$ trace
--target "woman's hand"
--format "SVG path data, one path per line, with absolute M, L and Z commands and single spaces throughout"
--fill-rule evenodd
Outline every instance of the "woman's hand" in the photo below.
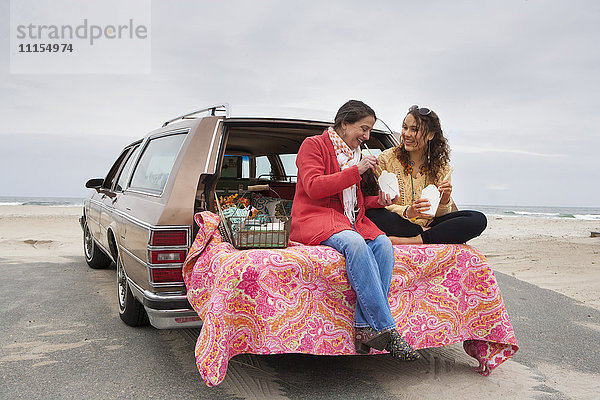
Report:
M 452 190 L 452 186 L 448 181 L 444 181 L 438 186 L 438 190 L 439 190 L 441 195 L 440 204 L 445 205 L 450 201 L 450 198 Z
M 390 195 L 383 192 L 384 191 L 379 190 L 378 200 L 378 204 L 383 206 L 387 206 L 393 204 L 398 200 L 399 196 L 396 196 L 392 199 Z
M 375 167 L 378 163 L 377 158 L 373 156 L 369 155 L 365 156 L 363 156 L 363 157 L 357 164 L 358 170 L 360 175 L 361 175 L 365 172 L 370 169 L 374 172 L 375 171 Z
M 425 198 L 420 198 L 407 208 L 406 212 L 406 216 L 408 219 L 419 218 L 432 218 L 432 215 L 423 214 L 423 212 L 430 210 L 431 206 L 430 202 Z

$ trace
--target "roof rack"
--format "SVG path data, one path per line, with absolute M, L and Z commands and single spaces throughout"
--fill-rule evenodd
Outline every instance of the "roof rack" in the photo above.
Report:
M 230 107 L 229 103 L 222 103 L 224 104 L 219 104 L 203 108 L 202 109 L 185 114 L 167 121 L 162 125 L 164 127 L 173 122 L 182 119 L 190 118 L 195 115 L 203 112 L 207 112 L 209 116 L 216 116 L 216 111 L 225 112 L 225 116 L 227 119 L 230 115 Z

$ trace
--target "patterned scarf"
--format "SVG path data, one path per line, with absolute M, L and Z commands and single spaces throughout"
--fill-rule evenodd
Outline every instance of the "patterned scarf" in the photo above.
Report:
M 342 170 L 355 165 L 360 161 L 361 155 L 359 148 L 353 150 L 346 144 L 332 127 L 328 127 L 328 131 L 329 137 L 333 145 L 340 168 Z M 353 185 L 343 190 L 342 195 L 343 193 L 344 213 L 353 225 L 355 221 L 355 211 L 357 203 L 357 185 Z

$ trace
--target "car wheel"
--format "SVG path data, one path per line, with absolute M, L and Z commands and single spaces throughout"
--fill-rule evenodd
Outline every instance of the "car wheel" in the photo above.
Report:
M 84 225 L 83 243 L 84 249 L 84 253 L 86 261 L 89 266 L 94 269 L 102 269 L 107 267 L 111 265 L 112 261 L 96 244 L 86 223 Z
M 142 304 L 134 297 L 128 284 L 127 279 L 120 257 L 117 257 L 117 284 L 119 307 L 119 312 L 121 320 L 130 326 L 142 326 L 148 324 L 148 316 Z

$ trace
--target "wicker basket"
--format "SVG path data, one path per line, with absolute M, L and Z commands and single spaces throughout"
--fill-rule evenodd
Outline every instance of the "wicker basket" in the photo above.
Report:
M 218 210 L 222 225 L 220 231 L 225 240 L 230 242 L 236 249 L 261 248 L 283 248 L 287 247 L 290 230 L 290 219 L 288 214 L 283 220 L 274 218 L 268 214 L 259 212 L 251 206 L 244 206 L 242 199 L 247 199 L 246 203 L 251 203 L 248 199 L 250 196 L 247 191 L 245 194 L 239 197 L 236 205 L 227 208 L 223 208 L 217 196 L 215 196 Z

